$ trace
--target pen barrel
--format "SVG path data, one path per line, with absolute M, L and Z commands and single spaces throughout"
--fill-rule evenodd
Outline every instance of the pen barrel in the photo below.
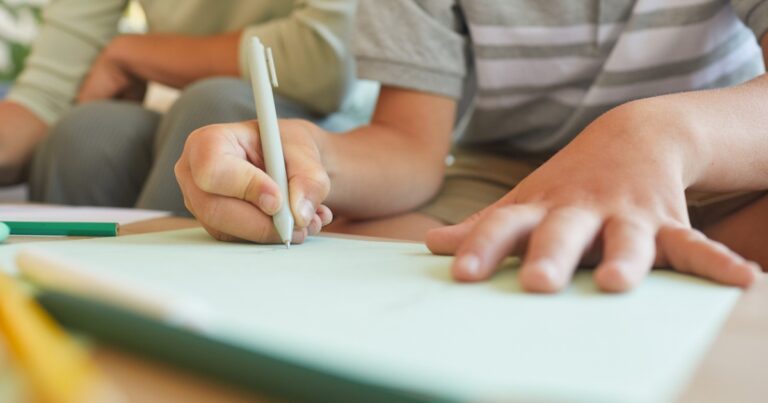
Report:
M 117 236 L 118 232 L 118 223 L 92 222 L 48 222 L 26 221 L 5 221 L 4 223 L 8 228 L 11 235 L 27 235 L 74 236 L 105 237 Z
M 282 205 L 280 209 L 273 217 L 275 227 L 283 242 L 290 241 L 293 230 L 294 222 L 289 203 L 288 183 L 286 169 L 277 116 L 266 56 L 265 48 L 255 36 L 251 41 L 250 74 L 253 89 L 263 157 L 267 174 L 276 182 L 282 195 Z

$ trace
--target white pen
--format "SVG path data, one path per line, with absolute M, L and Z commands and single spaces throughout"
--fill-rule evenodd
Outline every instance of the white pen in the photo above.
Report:
M 256 36 L 250 41 L 249 56 L 250 74 L 260 134 L 261 145 L 267 173 L 277 184 L 282 195 L 282 204 L 277 213 L 273 215 L 273 222 L 282 242 L 289 248 L 293 232 L 294 222 L 289 203 L 288 184 L 286 170 L 272 88 L 278 85 L 271 48 L 265 48 Z

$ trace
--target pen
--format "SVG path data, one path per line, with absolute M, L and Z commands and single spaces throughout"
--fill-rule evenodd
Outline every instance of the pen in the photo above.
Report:
M 285 164 L 276 112 L 272 90 L 272 85 L 278 86 L 271 48 L 265 48 L 257 37 L 253 37 L 250 44 L 249 55 L 250 74 L 255 103 L 260 135 L 260 139 L 267 173 L 277 184 L 282 194 L 282 205 L 277 213 L 273 215 L 273 222 L 282 242 L 289 248 L 294 225 L 294 221 L 289 204 L 288 184 Z

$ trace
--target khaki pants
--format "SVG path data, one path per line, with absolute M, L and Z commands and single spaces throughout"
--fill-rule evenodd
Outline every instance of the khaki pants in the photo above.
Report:
M 543 163 L 547 159 L 534 157 L 521 157 L 511 158 L 488 152 L 455 149 L 453 153 L 453 163 L 447 167 L 443 186 L 435 197 L 418 210 L 448 224 L 458 223 L 476 212 L 498 200 Z M 700 229 L 715 222 L 755 201 L 768 192 L 755 192 L 716 193 L 686 192 L 689 215 L 693 226 Z

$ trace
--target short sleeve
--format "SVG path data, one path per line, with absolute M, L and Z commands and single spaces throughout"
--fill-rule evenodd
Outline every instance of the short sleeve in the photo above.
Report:
M 768 31 L 768 0 L 731 0 L 732 5 L 742 20 L 754 33 L 758 41 L 761 41 L 763 37 Z
M 359 78 L 377 81 L 382 84 L 432 93 L 457 99 L 461 97 L 465 77 L 467 73 L 466 37 L 461 33 L 461 22 L 454 8 L 456 2 L 449 0 L 361 0 L 358 7 L 357 29 L 354 46 Z
M 353 59 L 350 42 L 351 32 L 354 26 L 355 0 L 314 0 L 295 2 L 293 11 L 288 16 L 245 28 L 241 36 L 240 49 L 240 58 L 241 74 L 247 78 L 248 74 L 248 41 L 255 36 L 273 50 L 279 85 L 275 91 L 283 96 L 300 102 L 315 111 L 326 114 L 339 110 L 352 87 L 354 76 Z

